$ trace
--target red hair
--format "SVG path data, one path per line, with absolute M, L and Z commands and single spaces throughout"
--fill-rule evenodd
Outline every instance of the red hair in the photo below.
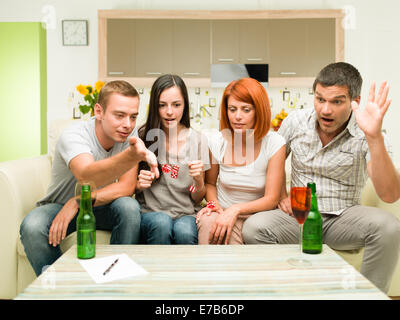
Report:
M 271 113 L 268 95 L 262 84 L 253 78 L 243 78 L 231 82 L 225 89 L 222 98 L 220 112 L 221 112 L 220 123 L 220 131 L 227 128 L 233 131 L 229 121 L 227 113 L 228 100 L 231 95 L 233 97 L 237 100 L 253 105 L 255 109 L 255 115 L 254 136 L 255 141 L 261 140 L 268 132 L 270 128 L 271 118 Z

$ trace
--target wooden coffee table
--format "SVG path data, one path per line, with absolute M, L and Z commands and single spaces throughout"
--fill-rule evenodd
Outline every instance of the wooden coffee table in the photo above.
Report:
M 299 254 L 299 245 L 239 245 L 203 246 L 165 245 L 97 245 L 97 258 L 124 253 L 148 271 L 148 275 L 101 284 L 96 284 L 80 264 L 76 256 L 76 246 L 72 247 L 45 272 L 23 291 L 15 299 L 150 299 L 154 300 L 189 299 L 253 299 L 390 299 L 326 245 L 320 255 L 307 255 L 307 259 L 312 260 L 312 266 L 305 268 L 296 268 L 287 263 L 288 258 Z

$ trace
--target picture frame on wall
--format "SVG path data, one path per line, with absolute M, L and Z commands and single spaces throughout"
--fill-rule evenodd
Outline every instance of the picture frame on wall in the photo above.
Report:
M 88 46 L 88 20 L 62 20 L 62 40 L 64 46 Z
M 73 119 L 81 119 L 81 115 L 82 116 L 80 111 L 78 107 L 74 108 L 73 109 Z

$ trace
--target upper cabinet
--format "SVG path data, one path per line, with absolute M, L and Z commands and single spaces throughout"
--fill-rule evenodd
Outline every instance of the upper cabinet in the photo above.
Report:
M 108 31 L 107 40 L 107 76 L 114 77 L 133 77 L 136 75 L 135 64 L 135 59 L 132 58 L 136 56 L 135 47 L 136 42 L 135 39 L 135 21 L 126 19 L 109 19 L 107 22 L 107 33 Z
M 240 43 L 239 52 L 239 63 L 243 64 L 264 63 L 262 64 L 269 63 L 268 51 L 269 31 L 268 25 L 268 21 L 262 20 L 247 20 L 243 21 L 239 21 L 239 39 Z
M 318 72 L 325 66 L 328 64 L 336 61 L 335 48 L 336 34 L 335 27 L 336 29 L 335 19 L 308 19 L 306 37 L 307 49 L 307 54 L 313 57 L 312 61 L 308 61 L 309 68 L 307 71 L 306 76 L 315 77 Z M 338 59 L 342 61 L 344 58 Z
M 335 61 L 335 19 L 281 19 L 269 21 L 269 50 L 270 58 L 269 63 L 270 77 L 315 77 L 319 70 L 326 65 Z
M 212 62 L 216 64 L 221 63 L 238 63 L 242 64 L 261 63 L 268 63 L 268 53 L 267 49 L 268 41 L 268 34 L 267 21 L 263 20 L 247 20 L 243 21 L 237 20 L 216 20 L 212 22 Z
M 269 48 L 271 60 L 269 65 L 270 77 L 298 76 L 303 75 L 307 68 L 305 65 L 307 58 L 306 41 L 307 23 L 304 19 L 282 19 L 280 20 L 273 20 L 269 21 L 270 28 L 274 31 L 270 33 L 270 39 Z
M 171 44 L 172 46 L 173 56 L 172 69 L 174 73 L 186 78 L 202 78 L 209 77 L 210 73 L 210 22 L 206 20 L 177 20 L 173 22 L 173 40 Z
M 227 64 L 239 63 L 239 25 L 238 21 L 217 20 L 212 22 L 212 63 L 216 64 L 221 63 L 229 63 Z
M 136 77 L 157 77 L 163 74 L 172 72 L 172 60 L 173 54 L 172 50 L 173 32 L 173 20 L 136 20 L 136 54 L 130 58 L 135 61 L 136 71 Z
M 169 11 L 125 10 L 99 10 L 99 78 L 106 80 L 110 78 L 134 78 L 135 84 L 144 86 L 151 85 L 155 78 L 164 73 L 174 73 L 183 77 L 189 86 L 209 86 L 210 67 L 212 63 L 250 64 L 269 63 L 270 86 L 309 85 L 319 70 L 324 66 L 332 62 L 344 60 L 344 32 L 341 22 L 344 16 L 340 10 L 230 11 Z

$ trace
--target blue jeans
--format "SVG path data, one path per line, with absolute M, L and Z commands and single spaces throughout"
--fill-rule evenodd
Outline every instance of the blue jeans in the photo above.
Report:
M 142 213 L 141 224 L 141 241 L 147 244 L 197 244 L 198 242 L 197 225 L 196 227 L 195 217 L 191 216 L 183 216 L 173 220 L 168 214 L 161 212 L 148 212 L 146 213 Z
M 51 203 L 36 208 L 29 212 L 23 221 L 20 227 L 20 232 L 21 240 L 24 246 L 27 257 L 38 277 L 45 267 L 52 264 L 60 257 L 62 253 L 59 246 L 54 247 L 48 243 L 49 230 L 54 219 L 63 206 L 62 204 Z M 138 244 L 140 236 L 140 206 L 136 200 L 130 197 L 121 197 L 106 205 L 92 208 L 96 219 L 96 229 L 112 231 L 111 235 L 110 244 Z M 78 214 L 76 214 L 69 224 L 67 231 L 67 235 L 76 231 L 76 221 Z

